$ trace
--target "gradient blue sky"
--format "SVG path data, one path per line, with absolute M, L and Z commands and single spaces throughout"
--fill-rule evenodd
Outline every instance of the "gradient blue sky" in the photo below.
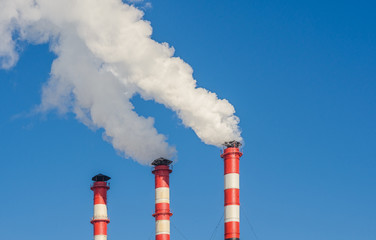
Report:
M 152 1 L 151 8 L 146 8 L 145 18 L 151 22 L 154 29 L 153 38 L 158 41 L 166 41 L 176 48 L 176 54 L 192 66 L 199 85 L 215 92 L 235 105 L 245 141 L 241 163 L 241 238 L 248 240 L 376 240 L 376 26 L 375 3 L 371 1 L 237 1 L 233 0 L 209 1 Z M 92 176 L 100 172 L 112 176 L 109 194 L 109 239 L 150 239 L 154 231 L 154 220 L 151 216 L 154 206 L 154 182 L 151 169 L 120 157 L 108 142 L 102 141 L 102 131 L 93 132 L 75 120 L 73 115 L 61 116 L 51 113 L 45 116 L 28 114 L 40 101 L 41 87 L 48 77 L 53 54 L 49 53 L 47 45 L 34 46 L 24 43 L 19 63 L 11 70 L 0 70 L 0 158 L 3 183 L 0 200 L 2 218 L 0 226 L 2 240 L 42 240 L 91 239 L 92 193 L 89 188 Z M 205 145 L 194 135 L 193 131 L 184 127 L 173 112 L 150 101 L 145 102 L 136 96 L 133 101 L 139 114 L 146 116 L 154 116 L 157 129 L 168 136 L 168 141 L 177 148 L 179 161 L 175 166 L 171 179 L 172 239 L 209 239 L 223 214 L 223 167 L 218 148 Z M 221 222 L 213 239 L 223 239 L 223 227 Z

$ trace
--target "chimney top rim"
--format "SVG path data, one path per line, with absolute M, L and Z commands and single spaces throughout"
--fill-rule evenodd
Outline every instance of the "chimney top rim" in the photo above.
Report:
M 159 158 L 154 160 L 151 164 L 151 165 L 155 166 L 164 165 L 169 166 L 173 161 L 166 159 L 162 157 Z
M 111 177 L 104 175 L 100 173 L 96 175 L 91 179 L 96 182 L 101 181 L 107 181 L 111 179 Z
M 224 143 L 223 146 L 228 147 L 226 148 L 236 147 L 234 148 L 239 148 L 242 144 L 242 143 L 235 140 L 231 141 L 229 141 Z

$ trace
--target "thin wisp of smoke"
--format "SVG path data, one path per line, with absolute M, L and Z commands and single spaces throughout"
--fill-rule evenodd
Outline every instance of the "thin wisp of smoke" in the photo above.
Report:
M 63 114 L 69 111 L 74 112 L 78 120 L 92 128 L 104 128 L 104 136 L 118 151 L 142 164 L 148 164 L 154 159 L 161 157 L 172 158 L 175 154 L 176 150 L 168 144 L 165 136 L 157 132 L 154 126 L 154 119 L 142 117 L 137 114 L 130 100 L 136 93 L 146 100 L 152 100 L 174 110 L 185 126 L 192 128 L 203 143 L 219 146 L 226 141 L 234 140 L 241 141 L 240 131 L 238 126 L 239 120 L 234 114 L 234 108 L 227 100 L 218 98 L 216 94 L 197 86 L 196 81 L 192 76 L 193 69 L 180 58 L 174 56 L 174 49 L 166 43 L 159 43 L 151 39 L 152 29 L 149 21 L 144 20 L 142 11 L 119 0 L 0 0 L 0 66 L 6 69 L 14 66 L 18 59 L 17 42 L 24 41 L 33 44 L 50 44 L 50 48 L 57 56 L 52 64 L 50 77 L 42 89 L 42 101 L 38 109 L 42 111 L 56 109 Z

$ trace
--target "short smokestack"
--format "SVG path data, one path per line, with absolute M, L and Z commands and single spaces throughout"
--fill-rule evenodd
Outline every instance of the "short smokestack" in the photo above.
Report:
M 242 154 L 239 150 L 241 143 L 236 141 L 231 141 L 224 144 L 225 148 L 223 154 L 220 155 L 224 160 L 224 202 L 225 214 L 224 223 L 225 227 L 224 240 L 240 240 L 240 212 L 239 189 L 239 160 Z
M 155 212 L 152 217 L 155 217 L 156 225 L 156 235 L 155 240 L 170 240 L 170 217 L 173 214 L 170 212 L 169 181 L 169 175 L 172 171 L 169 166 L 173 162 L 169 160 L 162 158 L 158 158 L 151 163 L 154 167 L 152 172 L 155 176 Z
M 94 193 L 94 215 L 91 221 L 93 225 L 94 229 L 94 240 L 107 240 L 107 225 L 110 221 L 107 215 L 107 191 L 110 189 L 109 184 L 106 182 L 112 178 L 101 174 L 98 174 L 91 179 L 95 182 L 91 185 L 91 189 Z

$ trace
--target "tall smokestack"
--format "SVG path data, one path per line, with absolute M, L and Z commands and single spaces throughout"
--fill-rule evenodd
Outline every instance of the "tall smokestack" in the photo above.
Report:
M 98 174 L 92 178 L 94 182 L 91 187 L 94 193 L 94 215 L 91 221 L 93 225 L 94 229 L 94 240 L 107 240 L 107 225 L 110 221 L 107 215 L 107 192 L 110 187 L 106 182 L 112 178 L 101 174 Z
M 240 240 L 240 215 L 239 186 L 239 160 L 242 154 L 239 150 L 241 143 L 236 141 L 232 141 L 230 142 L 225 142 L 224 146 L 226 147 L 221 155 L 224 160 L 224 193 L 225 199 L 224 203 L 225 209 L 225 220 L 224 218 L 225 229 L 224 240 Z
M 155 212 L 153 215 L 156 221 L 156 235 L 155 240 L 170 240 L 170 217 L 172 214 L 170 211 L 169 186 L 169 174 L 173 171 L 169 167 L 172 161 L 162 158 L 158 158 L 151 163 L 154 167 L 152 172 L 155 176 Z

